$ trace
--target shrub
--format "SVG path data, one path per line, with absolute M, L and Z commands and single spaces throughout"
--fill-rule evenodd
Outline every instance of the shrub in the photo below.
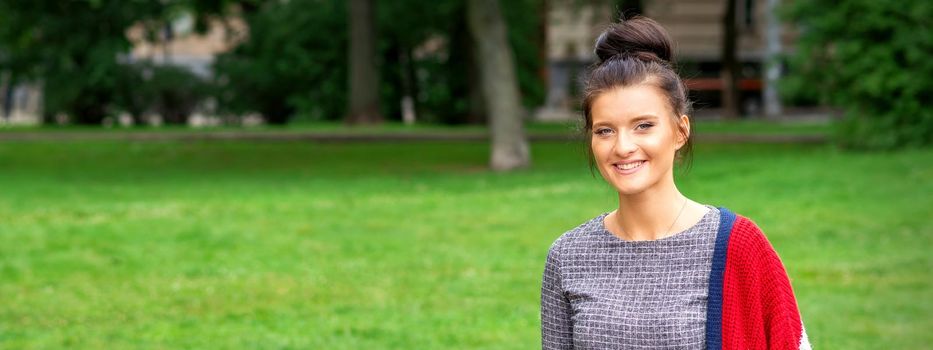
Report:
M 150 68 L 151 75 L 144 84 L 151 99 L 152 110 L 161 115 L 165 124 L 185 124 L 197 105 L 209 94 L 209 85 L 201 78 L 184 67 L 169 65 L 159 65 Z
M 930 145 L 933 140 L 933 109 L 930 104 L 933 99 L 933 63 L 929 56 L 933 51 L 933 33 L 929 26 L 929 19 L 933 17 L 933 3 L 923 0 L 891 1 L 859 0 L 810 0 L 788 3 L 785 14 L 801 31 L 796 52 L 791 59 L 791 84 L 813 86 L 823 101 L 842 108 L 846 114 L 837 129 L 837 139 L 844 147 L 862 149 L 888 149 Z

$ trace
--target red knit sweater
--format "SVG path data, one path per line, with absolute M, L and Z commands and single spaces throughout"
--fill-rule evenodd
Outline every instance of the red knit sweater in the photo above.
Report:
M 760 229 L 749 219 L 732 213 L 724 208 L 720 208 L 721 214 L 720 233 L 717 237 L 711 272 L 707 325 L 707 349 L 811 349 L 806 336 L 791 285 L 781 260 Z

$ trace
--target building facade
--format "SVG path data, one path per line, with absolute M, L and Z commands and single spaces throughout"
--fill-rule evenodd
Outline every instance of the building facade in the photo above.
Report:
M 545 106 L 535 114 L 538 120 L 569 120 L 577 117 L 579 101 L 577 92 L 581 90 L 580 74 L 595 61 L 593 46 L 598 35 L 618 17 L 618 12 L 608 4 L 581 4 L 570 1 L 551 2 L 547 22 L 548 92 Z M 643 14 L 657 21 L 667 29 L 675 44 L 675 57 L 681 74 L 686 78 L 694 100 L 699 100 L 702 106 L 718 107 L 718 96 L 722 86 L 720 78 L 723 35 L 723 18 L 726 8 L 726 0 L 643 0 Z M 774 13 L 775 0 L 736 0 L 737 57 L 742 67 L 740 85 L 746 113 L 753 114 L 761 113 L 766 86 L 766 63 L 774 51 L 774 43 L 768 40 L 770 18 Z M 778 25 L 777 49 L 781 53 L 793 44 L 793 32 L 784 25 Z

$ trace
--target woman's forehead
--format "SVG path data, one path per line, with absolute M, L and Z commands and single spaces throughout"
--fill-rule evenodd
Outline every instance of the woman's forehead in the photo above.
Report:
M 672 115 L 670 103 L 664 94 L 658 88 L 643 84 L 633 86 L 616 88 L 605 92 L 596 97 L 591 109 L 591 113 L 594 123 L 604 119 L 634 119 L 645 116 L 654 116 L 659 117 Z

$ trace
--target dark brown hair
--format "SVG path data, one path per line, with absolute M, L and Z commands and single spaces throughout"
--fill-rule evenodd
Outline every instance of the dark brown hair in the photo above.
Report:
M 592 104 L 599 95 L 616 88 L 644 84 L 653 85 L 666 95 L 674 115 L 674 124 L 682 134 L 688 135 L 686 142 L 677 152 L 677 159 L 688 168 L 692 159 L 693 132 L 680 127 L 679 117 L 691 113 L 691 103 L 687 97 L 687 89 L 679 75 L 675 72 L 672 58 L 672 42 L 664 27 L 648 17 L 637 16 L 611 25 L 596 40 L 595 51 L 598 61 L 589 70 L 584 79 L 584 94 L 582 104 L 584 115 L 583 131 L 586 141 L 592 138 L 592 119 L 591 112 Z M 593 165 L 592 149 L 587 145 L 587 153 L 592 169 Z M 690 123 L 691 130 L 694 123 Z

